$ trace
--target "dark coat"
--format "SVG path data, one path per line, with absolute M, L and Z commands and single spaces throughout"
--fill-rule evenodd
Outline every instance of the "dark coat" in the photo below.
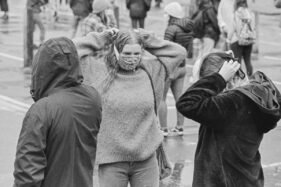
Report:
M 74 15 L 83 18 L 87 17 L 92 11 L 92 6 L 93 0 L 70 0 L 69 3 L 70 7 L 72 10 Z
M 194 35 L 193 30 L 193 23 L 190 19 L 186 18 L 181 18 L 183 19 L 173 19 L 170 21 L 168 26 L 165 31 L 164 38 L 166 40 L 168 40 L 179 44 L 185 48 L 188 53 L 192 52 L 192 44 Z
M 264 184 L 264 179 L 259 148 L 261 142 L 263 138 L 263 134 L 274 128 L 281 115 L 281 111 L 280 107 L 281 101 L 281 97 L 279 92 L 268 78 L 263 74 L 259 72 L 253 76 L 250 84 L 245 87 L 224 92 L 222 92 L 226 85 L 224 79 L 217 73 L 201 79 L 193 85 L 181 96 L 176 105 L 178 110 L 186 117 L 194 120 L 200 123 L 199 138 L 195 155 L 193 185 L 195 187 L 262 187 Z
M 151 4 L 151 0 L 126 0 L 126 5 L 130 12 L 130 17 L 136 19 L 141 19 L 146 17 L 147 15 L 147 11 L 149 11 Z
M 212 6 L 208 7 L 199 7 L 200 11 L 202 9 L 204 9 L 203 17 L 204 21 L 204 37 L 207 37 L 212 39 L 216 41 L 216 43 L 219 39 L 220 34 L 220 30 L 218 25 L 217 14 L 217 10 Z
M 79 64 L 77 52 L 74 45 L 71 40 L 64 38 L 57 38 L 45 42 L 39 49 L 34 59 L 34 65 L 32 75 L 32 89 L 33 97 L 36 102 L 31 106 L 24 119 L 17 147 L 14 174 L 15 179 L 13 187 L 93 187 L 93 170 L 95 158 L 97 135 L 101 121 L 101 100 L 97 91 L 93 88 L 81 84 L 83 79 Z

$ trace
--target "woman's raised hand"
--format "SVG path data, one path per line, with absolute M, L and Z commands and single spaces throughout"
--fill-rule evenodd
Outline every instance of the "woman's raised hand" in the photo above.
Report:
M 119 29 L 115 28 L 111 28 L 107 30 L 111 33 L 112 38 L 115 39 L 119 31 Z
M 226 82 L 230 81 L 238 70 L 239 70 L 240 66 L 241 66 L 239 62 L 231 60 L 229 61 L 225 61 L 219 72 L 219 74 L 223 77 Z

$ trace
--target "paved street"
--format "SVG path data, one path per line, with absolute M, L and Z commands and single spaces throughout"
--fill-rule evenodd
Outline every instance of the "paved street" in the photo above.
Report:
M 0 19 L 0 125 L 1 129 L 0 134 L 0 187 L 5 187 L 12 186 L 13 178 L 12 174 L 14 158 L 18 136 L 21 128 L 21 124 L 26 111 L 33 102 L 29 94 L 29 88 L 25 87 L 26 83 L 22 70 L 23 64 L 23 22 L 24 18 L 23 14 L 24 0 L 10 0 L 10 18 L 8 22 L 4 22 Z M 161 187 L 184 187 L 191 186 L 193 169 L 193 159 L 196 146 L 198 125 L 194 122 L 189 120 L 185 120 L 185 135 L 181 137 L 172 136 L 165 139 L 165 145 L 174 168 L 172 176 L 166 179 L 162 182 Z M 260 16 L 260 40 L 259 53 L 258 58 L 255 57 L 253 64 L 255 70 L 260 70 L 266 73 L 273 79 L 281 91 L 281 28 L 278 27 L 280 16 Z M 265 135 L 261 147 L 262 163 L 264 167 L 265 183 L 265 187 L 281 187 L 281 121 L 277 127 Z M 146 21 L 146 28 L 152 30 L 162 37 L 166 25 L 163 20 L 163 9 L 157 9 L 153 6 Z M 63 22 L 52 27 L 48 24 L 47 38 L 58 36 L 69 36 L 69 26 Z M 168 120 L 169 127 L 172 127 L 176 123 L 174 101 L 170 94 L 168 100 L 169 109 Z M 121 27 L 125 28 L 129 27 L 130 23 L 124 4 L 120 5 L 121 15 Z M 273 7 L 273 3 L 256 0 L 256 7 L 261 10 L 268 11 L 276 11 Z M 35 42 L 38 42 L 38 30 L 36 30 L 35 38 Z M 165 4 L 173 0 L 164 0 Z M 188 81 L 185 85 L 188 86 Z

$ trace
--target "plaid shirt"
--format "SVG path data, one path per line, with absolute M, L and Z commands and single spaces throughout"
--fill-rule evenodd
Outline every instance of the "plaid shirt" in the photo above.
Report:
M 80 24 L 80 36 L 84 36 L 88 34 L 90 32 L 103 32 L 107 27 L 107 26 L 103 24 L 101 20 L 96 14 L 92 13 L 90 13 L 87 17 L 82 20 Z

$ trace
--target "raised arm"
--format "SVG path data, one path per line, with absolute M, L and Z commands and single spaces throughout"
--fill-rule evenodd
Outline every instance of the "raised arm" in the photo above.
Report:
M 168 73 L 172 73 L 183 61 L 186 57 L 186 52 L 185 48 L 184 48 L 178 44 L 165 40 L 155 36 L 153 33 L 150 33 L 142 29 L 139 30 L 142 41 L 143 41 L 145 50 L 157 57 L 166 68 L 168 72 Z
M 47 132 L 47 128 L 42 121 L 39 116 L 35 108 L 32 107 L 28 112 L 23 122 L 22 128 L 18 142 L 16 154 L 16 159 L 14 165 L 14 187 L 41 187 L 44 176 L 45 168 L 47 164 L 47 161 L 45 153 Z
M 103 49 L 104 47 L 112 42 L 112 33 L 110 30 L 106 30 L 106 31 L 100 33 L 96 32 L 91 32 L 86 35 L 87 36 L 76 38 L 74 38 L 73 41 L 76 46 L 77 51 L 78 53 L 79 59 L 83 58 L 85 56 L 90 55 L 94 52 Z

